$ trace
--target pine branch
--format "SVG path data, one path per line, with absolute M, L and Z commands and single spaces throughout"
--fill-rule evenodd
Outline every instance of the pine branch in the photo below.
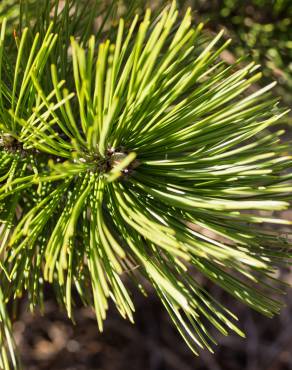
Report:
M 287 111 L 281 109 L 270 91 L 274 84 L 252 93 L 250 87 L 262 77 L 254 63 L 243 65 L 241 60 L 233 66 L 226 66 L 219 57 L 230 41 L 223 41 L 223 32 L 208 41 L 200 24 L 193 29 L 190 8 L 179 24 L 175 2 L 153 21 L 149 9 L 141 21 L 137 15 L 129 26 L 122 18 L 117 28 L 108 30 L 108 39 L 101 41 L 101 28 L 95 36 L 88 36 L 96 15 L 76 24 L 77 2 L 66 2 L 63 11 L 50 22 L 51 9 L 42 13 L 49 22 L 44 23 L 37 20 L 32 29 L 24 28 L 11 53 L 4 47 L 11 44 L 12 34 L 5 37 L 6 20 L 2 25 L 0 52 L 0 131 L 0 239 L 2 306 L 11 300 L 28 294 L 31 309 L 43 304 L 43 281 L 52 284 L 69 317 L 74 318 L 72 289 L 76 290 L 85 304 L 94 306 L 99 330 L 102 331 L 110 299 L 114 302 L 122 317 L 134 321 L 134 306 L 125 276 L 132 278 L 142 292 L 145 278 L 151 283 L 180 333 L 195 355 L 198 347 L 211 349 L 215 341 L 210 332 L 207 320 L 225 336 L 230 330 L 245 336 L 236 324 L 237 318 L 202 287 L 193 273 L 194 269 L 247 305 L 269 317 L 279 312 L 283 305 L 272 298 L 274 292 L 283 293 L 285 284 L 273 278 L 278 267 L 290 263 L 291 245 L 274 231 L 274 224 L 291 225 L 291 221 L 276 217 L 273 212 L 288 209 L 291 203 L 291 157 L 288 144 L 280 140 L 284 132 L 273 127 Z M 1 331 L 10 326 L 4 308 L 1 312 Z M 1 366 L 9 370 L 4 349 Z

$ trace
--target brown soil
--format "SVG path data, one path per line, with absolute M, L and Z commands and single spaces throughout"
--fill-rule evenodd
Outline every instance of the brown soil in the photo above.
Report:
M 75 315 L 76 326 L 67 319 L 65 314 L 60 311 L 51 297 L 46 302 L 46 312 L 44 316 L 37 314 L 32 315 L 27 312 L 26 306 L 23 302 L 20 318 L 15 324 L 15 335 L 21 350 L 21 355 L 24 362 L 24 370 L 208 370 L 285 370 L 292 369 L 292 290 L 286 297 L 287 307 L 283 309 L 281 315 L 271 320 L 256 313 L 231 299 L 215 287 L 211 287 L 211 292 L 239 315 L 241 327 L 247 333 L 247 339 L 243 339 L 233 335 L 227 337 L 217 336 L 219 344 L 215 349 L 215 355 L 211 355 L 206 351 L 202 351 L 199 358 L 193 356 L 173 327 L 167 315 L 156 297 L 152 295 L 147 299 L 139 295 L 135 296 L 136 310 L 136 325 L 132 325 L 118 316 L 114 309 L 110 310 L 103 335 L 98 332 L 93 312 L 89 308 L 76 308 Z

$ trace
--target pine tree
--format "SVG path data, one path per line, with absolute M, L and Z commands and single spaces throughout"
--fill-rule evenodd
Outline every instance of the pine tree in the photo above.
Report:
M 292 222 L 276 216 L 274 212 L 289 208 L 291 201 L 291 158 L 288 144 L 281 140 L 284 130 L 276 127 L 285 113 L 271 93 L 273 83 L 257 91 L 252 87 L 261 77 L 259 66 L 242 58 L 233 65 L 226 65 L 220 56 L 230 43 L 221 32 L 213 37 L 207 36 L 201 23 L 194 27 L 190 8 L 181 20 L 174 2 L 162 12 L 146 10 L 144 16 L 134 15 L 135 1 L 126 4 L 130 11 L 116 23 L 122 9 L 116 1 L 104 5 L 103 1 L 68 0 L 64 2 L 45 0 L 40 7 L 27 0 L 21 2 L 19 14 L 2 19 L 0 50 L 0 258 L 0 369 L 20 368 L 16 353 L 6 306 L 26 294 L 31 310 L 43 306 L 43 284 L 51 284 L 58 300 L 72 319 L 74 314 L 73 288 L 85 305 L 94 307 L 98 328 L 102 331 L 110 299 L 124 318 L 134 321 L 134 301 L 126 285 L 130 279 L 145 295 L 145 281 L 150 282 L 183 338 L 196 355 L 198 347 L 211 349 L 215 341 L 209 330 L 208 321 L 226 336 L 230 330 L 244 336 L 237 324 L 236 316 L 209 294 L 206 288 L 199 283 L 199 273 L 245 304 L 271 318 L 283 305 L 271 296 L 283 292 L 286 284 L 274 278 L 276 270 L 291 260 L 291 245 L 276 230 Z M 18 27 L 12 27 L 18 17 Z

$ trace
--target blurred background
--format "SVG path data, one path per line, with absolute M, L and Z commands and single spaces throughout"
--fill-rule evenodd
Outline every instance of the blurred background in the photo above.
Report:
M 134 301 L 136 306 L 135 325 L 123 320 L 114 309 L 110 310 L 105 325 L 104 333 L 98 333 L 94 312 L 88 308 L 77 308 L 75 312 L 75 325 L 66 318 L 66 314 L 61 312 L 53 298 L 48 298 L 45 303 L 45 316 L 28 314 L 26 304 L 22 305 L 19 318 L 14 325 L 16 340 L 20 347 L 25 370 L 287 370 L 292 369 L 292 289 L 285 299 L 287 306 L 283 309 L 280 316 L 270 319 L 254 312 L 227 296 L 219 289 L 211 285 L 209 291 L 238 315 L 240 322 L 240 327 L 245 331 L 247 338 L 243 339 L 235 335 L 225 337 L 214 334 L 218 341 L 218 346 L 214 348 L 214 355 L 206 351 L 200 351 L 200 357 L 194 357 L 181 338 L 155 295 L 150 293 L 148 299 L 134 292 Z M 292 283 L 292 274 L 287 271 L 282 276 Z
M 192 355 L 174 328 L 159 301 L 150 291 L 148 300 L 133 290 L 134 300 L 136 304 L 136 325 L 134 326 L 120 318 L 114 310 L 110 310 L 103 334 L 99 334 L 93 312 L 88 308 L 82 308 L 81 304 L 76 308 L 75 325 L 60 311 L 53 298 L 52 292 L 48 289 L 46 296 L 45 315 L 28 313 L 26 302 L 22 303 L 14 325 L 15 336 L 20 348 L 25 370 L 217 370 L 285 370 L 292 369 L 292 288 L 284 299 L 286 304 L 280 316 L 273 319 L 263 317 L 240 304 L 217 288 L 202 281 L 211 293 L 235 312 L 240 320 L 240 326 L 246 332 L 247 340 L 235 336 L 217 337 L 220 344 L 214 350 L 214 356 L 204 350 L 198 359 Z M 204 20 L 208 32 L 212 33 L 224 28 L 227 38 L 231 37 L 234 41 L 228 51 L 220 56 L 228 63 L 232 63 L 236 58 L 249 55 L 263 66 L 263 84 L 276 79 L 278 84 L 274 91 L 281 98 L 284 105 L 292 107 L 292 0 L 195 0 L 178 2 L 182 10 L 191 4 L 196 22 Z M 283 279 L 292 284 L 292 272 L 287 269 L 281 272 Z M 292 115 L 282 123 L 288 125 L 287 138 L 292 136 Z M 287 211 L 286 217 L 292 220 L 292 211 Z M 140 1 L 141 9 L 147 2 Z M 157 0 L 149 4 L 156 7 Z M 291 230 L 287 229 L 283 231 L 291 235 Z

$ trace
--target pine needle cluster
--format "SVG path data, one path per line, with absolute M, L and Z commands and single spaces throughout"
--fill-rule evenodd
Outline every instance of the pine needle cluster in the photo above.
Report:
M 31 16 L 30 1 L 21 2 L 19 27 L 11 34 L 9 19 L 2 22 L 0 45 L 0 343 L 0 368 L 7 369 L 20 367 L 15 354 L 7 305 L 26 294 L 31 310 L 44 305 L 44 283 L 52 284 L 59 302 L 66 310 L 70 318 L 74 318 L 74 296 L 78 293 L 84 305 L 94 306 L 99 330 L 103 331 L 103 324 L 111 300 L 123 317 L 134 322 L 134 301 L 127 286 L 130 279 L 144 295 L 146 283 L 150 282 L 181 335 L 195 354 L 203 346 L 211 350 L 215 340 L 210 331 L 210 324 L 226 335 L 231 331 L 244 335 L 236 323 L 237 317 L 208 293 L 197 277 L 201 274 L 250 307 L 270 317 L 279 312 L 282 304 L 270 297 L 283 291 L 286 285 L 275 278 L 278 267 L 289 264 L 292 245 L 276 231 L 282 225 L 291 225 L 291 221 L 275 216 L 274 212 L 288 209 L 291 202 L 291 157 L 288 144 L 280 140 L 285 130 L 275 127 L 285 112 L 270 91 L 274 83 L 256 91 L 252 85 L 261 78 L 258 65 L 240 60 L 229 66 L 219 57 L 229 44 L 222 32 L 210 38 L 202 31 L 203 25 L 193 26 L 190 8 L 181 20 L 174 2 L 159 15 L 152 16 L 150 9 L 129 21 L 127 17 L 108 27 L 115 6 L 101 7 L 101 2 L 95 0 L 89 9 L 83 1 L 68 0 L 63 3 L 47 0 L 37 16 Z

